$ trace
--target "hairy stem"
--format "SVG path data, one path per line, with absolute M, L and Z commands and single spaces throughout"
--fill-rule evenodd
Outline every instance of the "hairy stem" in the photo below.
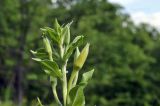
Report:
M 67 92 L 67 83 L 66 70 L 66 65 L 65 63 L 62 67 L 63 81 L 63 94 L 64 106 L 66 106 Z
M 63 98 L 64 106 L 66 106 L 67 96 L 67 83 L 66 70 L 67 64 L 67 60 L 65 60 L 65 61 L 62 65 L 62 73 L 63 77 L 62 84 L 63 94 Z M 60 45 L 60 54 L 62 59 L 63 59 L 64 51 L 64 49 L 62 45 Z

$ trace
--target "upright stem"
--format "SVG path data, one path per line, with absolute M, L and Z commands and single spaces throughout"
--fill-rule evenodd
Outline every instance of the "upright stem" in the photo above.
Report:
M 77 71 L 73 70 L 70 77 L 68 84 L 68 94 L 69 92 L 70 91 L 72 87 L 73 81 L 74 80 L 77 73 Z
M 73 70 L 70 77 L 68 84 L 67 97 L 67 103 L 71 102 L 70 101 L 69 97 L 69 93 L 73 86 L 74 86 L 75 86 L 77 81 L 78 77 L 78 71 L 74 70 Z M 75 84 L 75 85 L 74 85 L 74 84 Z
M 52 86 L 52 90 L 54 95 L 54 97 L 56 101 L 59 106 L 63 106 L 62 105 L 58 97 L 56 89 L 56 86 Z
M 67 66 L 66 62 L 62 67 L 63 81 L 63 96 L 64 102 L 64 106 L 66 106 L 67 92 L 67 83 L 66 70 L 66 64 Z
M 66 106 L 67 96 L 67 83 L 66 70 L 67 65 L 67 61 L 66 59 L 62 65 L 62 73 L 63 77 L 62 81 L 63 79 L 62 84 L 63 94 L 63 98 L 64 106 Z M 64 49 L 62 45 L 60 45 L 60 54 L 62 59 L 63 59 L 64 51 Z
M 78 80 L 79 72 L 79 70 L 76 74 L 75 78 L 74 79 L 72 87 L 76 86 Z
M 62 106 L 62 105 L 59 99 L 57 94 L 56 87 L 57 84 L 53 84 L 55 85 L 52 85 L 52 89 L 54 97 L 57 103 L 58 104 L 60 105 L 58 106 Z M 52 62 L 53 60 L 52 55 L 53 54 L 49 53 L 49 58 Z M 57 81 L 57 78 L 54 79 Z

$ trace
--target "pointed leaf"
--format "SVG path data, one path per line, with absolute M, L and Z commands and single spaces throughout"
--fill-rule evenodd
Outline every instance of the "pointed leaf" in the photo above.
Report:
M 75 61 L 78 57 L 80 54 L 79 48 L 77 46 L 74 56 L 74 63 Z
M 48 54 L 52 54 L 52 50 L 50 42 L 48 38 L 47 37 L 43 37 L 43 44 L 44 42 L 45 49 Z
M 43 32 L 44 36 L 46 36 L 52 40 L 53 42 L 58 43 L 60 42 L 60 36 L 54 29 L 47 27 L 42 28 L 41 29 Z
M 68 45 L 70 42 L 70 26 L 65 26 L 62 31 L 62 39 L 64 42 L 64 44 Z
M 90 79 L 91 79 L 94 72 L 94 69 L 91 70 L 87 72 L 83 73 L 82 78 L 80 83 L 81 87 L 83 84 L 84 88 L 88 83 Z
M 61 79 L 62 78 L 62 74 L 57 64 L 53 61 L 47 60 L 43 60 L 35 58 L 32 59 L 39 62 L 40 62 L 40 63 L 45 71 L 47 71 L 47 73 L 53 76 L 58 77 Z
M 55 19 L 54 23 L 54 27 L 57 33 L 58 31 L 60 34 L 61 28 L 60 24 L 59 24 L 57 19 Z
M 41 48 L 35 51 L 31 50 L 31 53 L 37 58 L 44 59 L 48 59 L 48 54 L 45 50 L 44 48 Z
M 37 98 L 39 105 L 39 106 L 43 106 L 39 98 L 40 97 Z
M 70 45 L 69 45 L 65 54 L 64 57 L 65 60 L 69 58 L 73 52 L 75 48 L 82 44 L 83 42 L 83 40 L 84 36 L 77 36 Z
M 80 83 L 78 83 L 80 84 L 71 89 L 69 93 L 69 97 L 70 103 L 69 102 L 70 105 L 68 106 L 84 106 L 85 104 L 85 99 L 83 90 L 84 88 L 92 77 L 94 70 L 93 68 L 92 70 L 87 72 L 82 75 L 82 79 Z
M 69 94 L 70 99 L 70 103 L 69 106 L 85 106 L 85 98 L 83 90 L 83 87 L 81 86 L 77 86 L 73 88 L 72 88 Z
M 45 59 L 49 59 L 49 55 L 48 54 L 44 48 L 41 48 L 35 51 L 31 50 L 29 51 L 37 58 L 39 58 L 43 60 Z M 58 59 L 59 58 L 59 54 L 53 49 L 53 51 L 52 56 L 54 60 Z

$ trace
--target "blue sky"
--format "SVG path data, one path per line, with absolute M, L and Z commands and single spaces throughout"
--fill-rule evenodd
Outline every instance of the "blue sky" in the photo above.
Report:
M 137 24 L 144 22 L 144 23 L 148 23 L 157 28 L 160 29 L 160 0 L 109 0 L 110 2 L 117 3 L 121 4 L 125 9 L 126 12 L 130 14 L 133 21 Z

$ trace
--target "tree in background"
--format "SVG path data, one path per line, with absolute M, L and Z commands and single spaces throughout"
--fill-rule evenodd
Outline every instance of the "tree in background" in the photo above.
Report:
M 7 87 L 11 89 L 13 88 L 15 89 L 13 92 L 14 98 L 18 105 L 19 106 L 20 106 L 22 102 L 24 86 L 25 86 L 24 83 L 26 83 L 26 74 L 28 74 L 30 69 L 31 64 L 29 58 L 29 50 L 31 47 L 38 46 L 38 39 L 35 39 L 40 26 L 45 22 L 45 16 L 47 16 L 47 12 L 49 8 L 50 1 L 36 0 L 2 0 L 0 4 L 0 11 L 1 9 L 0 16 L 0 28 L 1 26 L 0 33 L 0 52 L 1 56 L 0 58 L 1 62 L 0 66 L 1 66 L 0 72 L 1 72 L 0 76 L 3 87 L 2 85 L 1 89 L 1 93 L 4 93 L 3 92 Z M 33 42 L 37 42 L 37 44 L 33 46 Z

